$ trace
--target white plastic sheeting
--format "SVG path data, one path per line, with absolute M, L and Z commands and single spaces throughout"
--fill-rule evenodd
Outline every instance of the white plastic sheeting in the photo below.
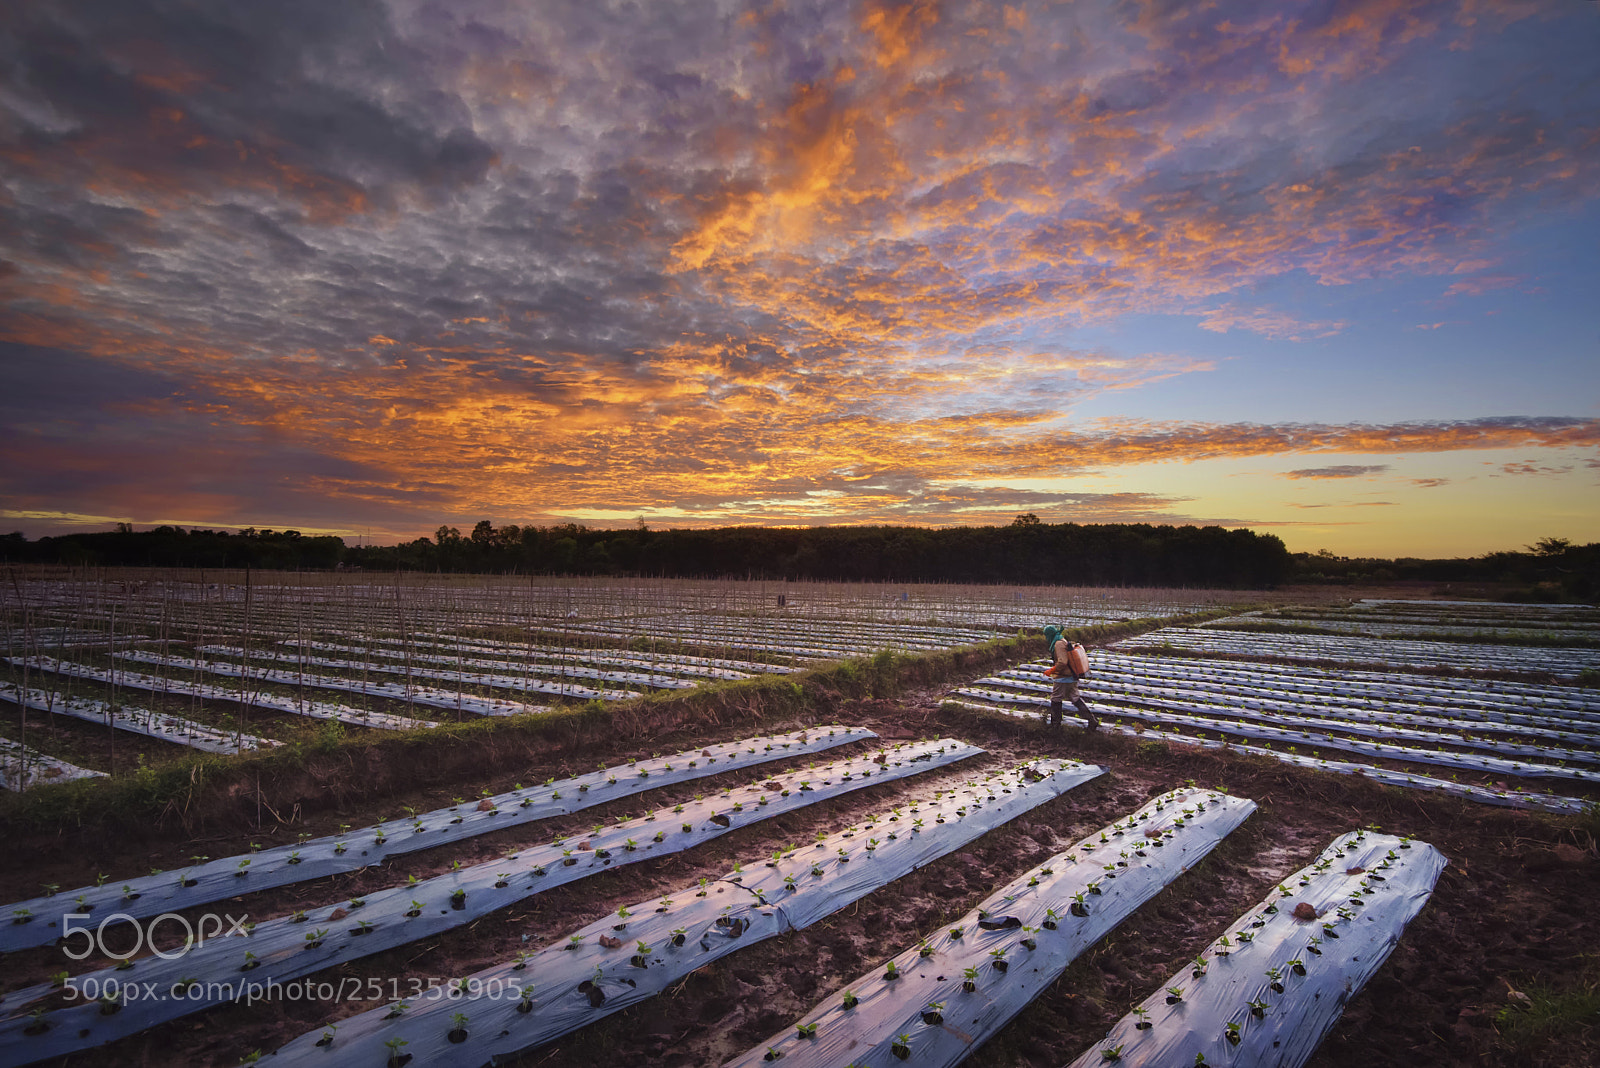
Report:
M 1241 917 L 1199 957 L 1112 1029 L 1106 1038 L 1073 1062 L 1071 1068 L 1098 1068 L 1109 1063 L 1125 1068 L 1207 1065 L 1235 1068 L 1297 1068 L 1308 1060 L 1342 1012 L 1343 1006 L 1384 963 L 1406 926 L 1425 905 L 1447 861 L 1433 846 L 1379 834 L 1356 832 L 1338 837 L 1317 862 L 1285 880 L 1278 890 Z M 1316 916 L 1296 917 L 1303 904 Z
M 583 648 L 560 645 L 534 644 L 535 655 L 571 662 L 628 664 L 655 670 L 668 670 L 682 674 L 696 674 L 714 678 L 742 678 L 765 674 L 789 674 L 805 669 L 753 660 L 742 660 L 613 648 Z M 434 648 L 494 653 L 503 656 L 526 655 L 527 645 L 519 642 L 489 642 L 462 637 L 448 632 L 436 630 L 425 632 L 422 637 L 434 640 Z M 372 644 L 405 645 L 401 639 L 369 638 Z M 426 644 L 419 639 L 413 639 L 411 645 Z
M 1327 668 L 1198 657 L 1159 656 L 1106 649 L 1095 652 L 1093 679 L 1131 677 L 1199 682 L 1219 692 L 1244 695 L 1333 698 L 1343 706 L 1408 711 L 1468 711 L 1474 716 L 1554 714 L 1591 724 L 1600 724 L 1600 693 L 1572 686 L 1440 677 L 1400 672 Z
M 662 757 L 652 757 L 495 795 L 476 798 L 448 807 L 338 834 L 244 854 L 204 860 L 187 869 L 108 882 L 0 907 L 1 918 L 23 907 L 33 919 L 25 924 L 0 924 L 0 953 L 52 942 L 60 933 L 60 915 L 88 911 L 95 917 L 119 914 L 140 919 L 262 890 L 380 864 L 388 858 L 452 843 L 486 833 L 567 814 L 655 789 L 806 755 L 878 737 L 864 728 L 831 725 L 710 745 Z
M 258 692 L 247 692 L 239 687 L 230 687 L 138 673 L 119 669 L 114 671 L 48 657 L 8 658 L 0 657 L 0 661 L 20 666 L 26 663 L 31 668 L 114 685 L 122 688 L 224 701 L 319 719 L 338 720 L 352 725 L 399 730 L 437 726 L 434 722 L 373 711 L 368 711 L 341 704 L 284 697 Z
M 103 772 L 82 768 L 65 761 L 44 754 L 10 739 L 0 737 L 0 787 L 17 792 L 33 786 L 89 778 L 106 777 Z
M 469 712 L 481 715 L 510 715 L 549 710 L 545 706 L 528 705 L 506 698 L 486 698 L 456 690 L 424 686 L 411 682 L 385 682 L 377 680 L 324 675 L 294 670 L 279 670 L 215 660 L 202 660 L 150 653 L 120 653 L 112 655 L 123 660 L 185 670 L 198 670 L 213 675 L 238 678 L 248 682 L 310 687 L 354 693 L 438 709 Z M 562 692 L 580 698 L 624 699 L 639 695 L 571 686 Z M 462 685 L 482 681 L 471 673 L 452 680 Z M 381 674 L 390 672 L 368 665 L 367 670 Z
M 825 998 L 821 1005 L 789 1028 L 729 1062 L 729 1068 L 753 1068 L 778 1059 L 786 1066 L 892 1065 L 898 1057 L 920 1067 L 956 1065 L 1044 991 L 1076 958 L 1203 857 L 1257 808 L 1253 801 L 1187 787 L 1164 795 L 998 889 L 967 915 L 928 934 L 920 943 Z
M 685 850 L 735 829 L 860 788 L 932 770 L 983 752 L 957 741 L 909 743 L 814 770 L 797 771 L 605 828 L 588 836 L 527 848 L 496 860 L 336 904 L 257 923 L 247 936 L 214 938 L 177 955 L 137 957 L 131 969 L 106 968 L 74 977 L 78 989 L 154 991 L 107 1017 L 95 1004 L 68 1006 L 45 1016 L 49 1028 L 40 1034 L 33 1018 L 14 1015 L 0 1022 L 0 1068 L 90 1048 L 225 1001 L 247 998 L 270 983 L 283 983 L 381 951 L 438 935 L 546 890 L 615 867 Z M 21 990 L 6 998 L 4 1008 L 13 1014 L 29 1009 L 51 993 L 48 985 Z
M 114 709 L 109 702 L 80 696 L 72 696 L 29 688 L 25 693 L 18 687 L 0 684 L 0 698 L 51 715 L 59 715 L 101 725 L 109 724 L 116 729 L 212 753 L 232 753 L 281 746 L 282 742 L 258 737 L 163 713 L 121 704 Z
M 730 681 L 752 678 L 752 673 L 719 668 L 690 669 L 686 666 L 657 664 L 636 658 L 563 656 L 541 645 L 527 648 L 521 660 L 509 659 L 519 651 L 514 647 L 492 647 L 481 644 L 436 645 L 424 642 L 402 643 L 398 641 L 374 642 L 367 646 L 329 642 L 291 641 L 280 643 L 289 647 L 324 653 L 361 654 L 367 663 L 374 657 L 417 664 L 454 665 L 503 673 L 518 673 L 545 678 L 554 677 L 590 678 L 623 681 L 660 678 L 671 683 L 663 688 L 684 688 L 702 684 L 707 679 Z M 291 653 L 277 655 L 278 661 L 297 662 L 299 654 Z M 494 659 L 483 658 L 482 653 L 497 654 Z
M 1220 749 L 1266 757 L 1300 767 L 1366 777 L 1382 784 L 1432 792 L 1441 792 L 1491 805 L 1576 814 L 1587 811 L 1593 803 L 1582 798 L 1551 794 L 1502 785 L 1482 786 L 1354 762 L 1330 760 L 1241 743 L 1228 739 L 1201 737 L 1170 729 L 1137 727 L 1102 719 L 1102 729 L 1145 740 Z M 963 707 L 1030 718 L 1039 718 L 1039 713 L 957 701 Z
M 668 988 L 696 969 L 747 944 L 808 925 L 1103 772 L 1101 768 L 1058 760 L 1041 760 L 967 784 L 932 800 L 909 802 L 862 825 L 730 873 L 703 888 L 689 887 L 607 916 L 521 961 L 492 968 L 463 979 L 469 992 L 457 998 L 441 997 L 408 1007 L 376 1010 L 341 1021 L 336 1029 L 308 1033 L 277 1052 L 269 1062 L 286 1065 L 383 1064 L 388 1049 L 399 1049 L 416 1066 L 480 1066 L 548 1041 Z
M 1545 639 L 1578 640 L 1575 645 L 1600 636 L 1600 629 L 1593 624 L 1563 626 L 1525 621 L 1482 621 L 1461 626 L 1448 618 L 1428 620 L 1404 621 L 1375 615 L 1341 616 L 1293 611 L 1289 612 L 1266 612 L 1255 614 L 1260 620 L 1293 627 L 1303 627 L 1308 632 L 1354 635 L 1383 639 L 1398 638 L 1412 640 L 1464 638 L 1478 640 L 1496 640 L 1533 634 Z M 1231 619 L 1219 621 L 1217 625 L 1226 628 Z M 1213 624 L 1199 624 L 1202 629 L 1209 629 Z
M 1277 721 L 1284 717 L 1319 716 L 1356 725 L 1382 725 L 1398 729 L 1417 727 L 1428 735 L 1470 733 L 1477 744 L 1500 751 L 1502 736 L 1536 738 L 1543 742 L 1592 746 L 1600 744 L 1600 694 L 1588 699 L 1573 695 L 1564 707 L 1557 707 L 1553 699 L 1539 705 L 1489 704 L 1449 690 L 1434 690 L 1425 700 L 1357 695 L 1344 688 L 1301 679 L 1242 682 L 1232 673 L 1190 671 L 1187 675 L 1169 676 L 1150 667 L 1161 658 L 1144 657 L 1129 666 L 1125 657 L 1107 666 L 1100 663 L 1084 692 L 1098 697 L 1137 700 L 1148 697 L 1186 702 L 1200 700 L 1209 706 L 1256 711 L 1264 721 Z M 1049 689 L 1036 665 L 1028 665 L 999 672 L 985 681 L 1036 694 Z M 1548 687 L 1555 694 L 1576 689 Z
M 920 618 L 889 623 L 807 620 L 775 620 L 708 613 L 690 613 L 644 620 L 606 620 L 578 623 L 566 628 L 544 627 L 546 634 L 559 629 L 626 640 L 646 634 L 694 646 L 778 653 L 799 659 L 826 660 L 869 655 L 883 649 L 915 652 L 938 651 L 992 640 L 1003 635 L 992 630 L 957 626 L 927 626 Z
M 1576 678 L 1585 669 L 1600 668 L 1600 650 L 1588 648 L 1556 648 L 1390 639 L 1363 639 L 1339 636 L 1228 631 L 1218 625 L 1207 628 L 1166 628 L 1116 642 L 1115 647 L 1123 650 L 1169 646 L 1183 650 L 1291 657 L 1363 664 L 1369 663 L 1482 670 L 1547 672 L 1560 677 Z
M 573 665 L 561 667 L 472 659 L 413 651 L 400 663 L 370 659 L 359 660 L 272 651 L 249 650 L 227 646 L 200 646 L 196 651 L 282 665 L 304 665 L 352 672 L 373 671 L 456 684 L 480 685 L 529 693 L 566 694 L 574 684 L 567 680 L 583 679 L 659 689 L 688 689 L 700 683 L 658 673 L 609 670 Z M 598 691 L 613 695 L 609 699 L 629 699 L 639 694 L 628 690 Z M 554 681 L 546 676 L 554 675 L 561 681 Z
M 1534 776 L 1600 783 L 1600 768 L 1564 766 L 1563 760 L 1582 760 L 1586 765 L 1600 760 L 1600 754 L 1566 750 L 1550 750 L 1532 746 L 1517 747 L 1515 751 L 1528 754 L 1521 760 L 1472 752 L 1422 748 L 1330 733 L 1336 731 L 1475 746 L 1474 741 L 1462 741 L 1459 735 L 1435 735 L 1385 726 L 1335 721 L 1309 715 L 1290 717 L 1286 726 L 1260 722 L 1264 717 L 1247 709 L 1130 696 L 1125 700 L 1141 702 L 1136 704 L 1094 702 L 1099 716 L 1123 717 L 1147 723 L 1173 725 L 1199 731 L 1211 730 L 1237 737 L 1329 748 L 1399 761 L 1429 764 L 1500 775 Z M 975 686 L 959 688 L 955 693 L 1003 704 L 1043 707 L 1050 703 L 1047 697 L 1011 694 Z M 1534 755 L 1545 755 L 1547 759 L 1533 759 Z

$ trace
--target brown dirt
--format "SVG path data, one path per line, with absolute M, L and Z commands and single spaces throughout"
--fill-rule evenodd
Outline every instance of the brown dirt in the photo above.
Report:
M 1016 1019 L 965 1062 L 973 1067 L 1059 1065 L 1079 1055 L 1284 876 L 1309 862 L 1334 835 L 1364 824 L 1431 842 L 1451 859 L 1434 895 L 1375 978 L 1353 1000 L 1310 1064 L 1315 1068 L 1359 1065 L 1517 1065 L 1572 1068 L 1600 1063 L 1600 1026 L 1591 1021 L 1522 1047 L 1503 1037 L 1496 1016 L 1529 989 L 1569 990 L 1600 978 L 1600 858 L 1581 821 L 1472 804 L 1222 752 L 1082 732 L 1074 726 L 1052 736 L 1036 723 L 940 708 L 933 692 L 899 699 L 843 702 L 835 718 L 872 727 L 888 738 L 947 734 L 984 746 L 996 762 L 1059 754 L 1102 764 L 1109 773 L 800 933 L 755 944 L 696 972 L 669 992 L 527 1054 L 514 1063 L 551 1068 L 611 1065 L 713 1066 L 768 1038 L 832 991 L 977 903 L 996 886 L 1185 779 L 1256 800 L 1260 810 L 1215 851 L 1083 956 Z M 594 918 L 824 830 L 838 829 L 901 793 L 935 788 L 914 781 L 873 788 L 728 835 L 688 854 L 639 864 L 537 896 L 454 933 L 334 968 L 323 976 L 453 977 L 552 942 Z M 380 1003 L 299 1001 L 214 1009 L 59 1064 L 148 1066 L 231 1065 L 253 1049 L 269 1051 L 310 1029 Z M 8 900 L 36 892 L 40 878 L 80 886 L 100 870 L 178 866 L 191 852 L 221 854 L 250 836 L 220 831 L 207 841 L 184 841 L 174 828 L 171 835 L 85 860 L 63 838 L 41 872 L 34 853 L 0 871 L 0 889 Z M 251 897 L 247 906 L 264 916 L 441 869 L 493 856 L 513 842 L 547 839 L 549 825 L 535 825 L 404 859 L 393 867 Z M 8 958 L 3 983 L 12 989 L 61 966 L 52 948 Z M 564 821 L 578 827 L 659 804 L 671 794 L 664 790 Z M 435 789 L 380 803 L 391 814 L 403 803 L 426 808 L 448 799 L 449 791 Z M 318 817 L 357 823 L 378 815 L 375 802 Z M 499 778 L 457 786 L 463 796 L 510 785 Z M 732 738 L 750 731 L 728 726 L 709 735 Z M 572 771 L 552 764 L 523 773 Z M 965 778 L 964 766 L 938 778 Z M 762 731 L 799 724 L 765 722 Z M 619 742 L 615 757 L 634 755 Z

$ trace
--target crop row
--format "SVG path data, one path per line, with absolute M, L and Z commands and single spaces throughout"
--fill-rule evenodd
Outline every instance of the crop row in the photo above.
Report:
M 533 661 L 561 664 L 612 666 L 716 680 L 738 680 L 766 673 L 785 674 L 802 670 L 791 666 L 753 661 L 617 649 L 595 648 L 584 649 L 570 646 L 480 641 L 434 632 L 425 632 L 409 640 L 348 634 L 342 642 L 284 640 L 286 647 L 396 657 L 423 655 L 452 657 L 491 656 L 496 662 L 518 667 Z
M 1229 618 L 1302 624 L 1319 629 L 1358 634 L 1386 633 L 1400 635 L 1425 634 L 1445 634 L 1484 639 L 1504 635 L 1535 635 L 1549 638 L 1566 637 L 1590 640 L 1600 636 L 1600 623 L 1583 620 L 1563 620 L 1489 617 L 1465 618 L 1454 615 L 1425 616 L 1411 613 L 1400 615 L 1369 612 L 1335 611 L 1295 606 L 1249 613 Z
M 436 709 L 485 715 L 510 715 L 547 710 L 547 706 L 532 706 L 505 698 L 484 698 L 458 689 L 421 685 L 411 679 L 433 677 L 437 681 L 489 686 L 497 683 L 508 689 L 522 680 L 462 673 L 432 675 L 351 662 L 354 670 L 386 675 L 407 675 L 406 681 L 392 682 L 255 666 L 242 663 L 150 653 L 117 653 L 118 659 L 172 669 L 198 671 L 258 684 L 265 683 L 341 691 Z M 581 698 L 623 699 L 638 695 L 626 692 L 602 690 L 571 684 L 560 691 Z M 532 692 L 554 692 L 535 682 L 526 688 Z
M 826 778 L 801 770 L 768 782 L 758 781 L 706 802 L 699 801 L 606 827 L 575 840 L 513 851 L 503 859 L 367 895 L 336 906 L 310 909 L 251 925 L 242 939 L 218 938 L 174 957 L 136 957 L 131 964 L 78 975 L 71 986 L 105 992 L 102 1002 L 54 1008 L 49 986 L 31 988 L 6 999 L 12 1015 L 0 1023 L 0 1065 L 22 1064 L 98 1045 L 237 996 L 241 989 L 279 983 L 394 946 L 429 937 L 554 886 L 625 863 L 691 846 L 727 831 L 864 786 L 912 774 L 981 752 L 959 743 L 925 743 L 876 757 L 865 756 L 837 764 Z M 1003 778 L 992 775 L 951 792 L 927 807 L 927 828 L 906 819 L 899 833 L 885 826 L 883 841 L 851 831 L 814 865 L 827 871 L 804 889 L 819 916 L 907 870 L 948 852 L 998 823 L 1100 773 L 1100 769 L 1054 761 Z M 761 889 L 759 873 L 743 883 L 756 902 L 794 882 Z M 640 908 L 672 913 L 676 904 L 670 895 Z M 736 869 L 725 881 L 738 884 L 743 877 Z M 136 1001 L 125 996 L 129 989 L 146 993 Z
M 1565 649 L 1389 639 L 1357 640 L 1325 635 L 1258 633 L 1214 628 L 1168 627 L 1115 642 L 1122 651 L 1168 647 L 1189 652 L 1296 658 L 1358 664 L 1380 664 L 1416 667 L 1514 671 L 1551 674 L 1574 679 L 1585 670 L 1600 669 L 1600 649 Z
M 1257 808 L 1252 801 L 1188 787 L 1162 796 L 1000 887 L 975 909 L 899 952 L 884 964 L 824 998 L 821 1005 L 784 1032 L 729 1062 L 729 1068 L 751 1068 L 777 1059 L 799 1068 L 842 1063 L 889 1065 L 895 1057 L 922 1066 L 955 1065 L 1044 991 L 1079 954 L 1100 940 L 1186 870 L 1193 867 Z
M 1114 1026 L 1108 1035 L 1073 1062 L 1068 1068 L 1100 1068 L 1109 1063 L 1134 1068 L 1174 1065 L 1229 1065 L 1238 1068 L 1296 1068 L 1307 1061 L 1337 1020 L 1345 1003 L 1378 971 L 1405 928 L 1426 903 L 1448 860 L 1432 845 L 1359 830 L 1336 838 L 1316 861 L 1283 881 L 1267 898 L 1237 918 L 1217 940 Z
M 1285 613 L 1325 616 L 1329 618 L 1359 618 L 1450 622 L 1496 626 L 1591 626 L 1600 624 L 1600 610 L 1590 605 L 1472 601 L 1432 601 L 1368 598 L 1348 604 L 1310 607 L 1300 606 L 1284 609 Z
M 125 670 L 102 668 L 48 657 L 0 658 L 14 666 L 112 685 L 126 689 L 236 703 L 247 708 L 254 707 L 325 720 L 336 720 L 357 726 L 402 730 L 436 725 L 430 721 L 355 708 L 342 704 L 269 694 L 258 687 L 245 687 L 246 679 L 231 687 L 184 679 L 144 674 Z
M 494 795 L 486 794 L 429 812 L 406 811 L 404 820 L 388 821 L 319 838 L 304 835 L 294 844 L 216 858 L 196 856 L 192 865 L 176 873 L 158 871 L 145 876 L 102 876 L 95 886 L 65 891 L 50 885 L 43 896 L 5 906 L 0 915 L 10 915 L 12 923 L 0 927 L 0 953 L 46 944 L 61 934 L 60 916 L 66 913 L 116 914 L 133 920 L 218 901 L 241 893 L 292 884 L 382 863 L 389 858 L 575 812 L 651 790 L 810 754 L 878 737 L 867 729 L 835 725 L 715 744 L 675 754 L 632 759 L 622 764 Z
M 776 624 L 770 619 L 702 613 L 647 620 L 605 620 L 573 623 L 562 631 L 625 642 L 642 637 L 663 639 L 684 645 L 773 654 L 798 660 L 830 660 L 869 654 L 884 649 L 918 652 L 938 651 L 988 641 L 1000 636 L 996 630 L 965 627 L 912 626 L 907 624 L 833 623 L 818 621 L 783 621 Z
M 1504 782 L 1479 785 L 1454 778 L 1438 779 L 1404 768 L 1399 770 L 1373 764 L 1336 760 L 1299 753 L 1296 746 L 1283 749 L 1252 745 L 1219 731 L 1209 736 L 1200 731 L 1185 731 L 1169 726 L 1124 723 L 1118 718 L 1103 720 L 1101 729 L 1149 742 L 1218 749 L 1271 759 L 1309 770 L 1361 776 L 1383 784 L 1429 792 L 1439 792 L 1491 805 L 1573 814 L 1588 812 L 1594 803 L 1586 798 L 1544 793 Z M 952 698 L 951 703 L 964 708 L 1034 720 L 1044 718 L 1039 710 Z
M 1453 681 L 1414 677 L 1394 699 L 1381 699 L 1382 682 L 1309 669 L 1106 653 L 1097 655 L 1082 691 L 1113 728 L 1128 734 L 1193 744 L 1224 745 L 1306 766 L 1354 773 L 1421 789 L 1444 789 L 1490 803 L 1529 805 L 1563 811 L 1581 810 L 1585 802 L 1577 798 L 1537 794 L 1503 786 L 1477 786 L 1413 775 L 1408 765 L 1427 764 L 1502 778 L 1553 778 L 1600 784 L 1600 707 L 1588 691 L 1566 687 L 1521 685 L 1511 697 L 1478 691 L 1452 696 Z M 1030 717 L 1044 715 L 1051 687 L 1036 664 L 1003 671 L 951 692 L 958 704 Z M 1340 750 L 1407 766 L 1403 771 L 1301 755 L 1299 749 Z
M 850 828 L 733 868 L 720 879 L 680 888 L 613 913 L 536 952 L 458 980 L 455 996 L 416 1006 L 401 1002 L 344 1020 L 336 1027 L 303 1036 L 279 1050 L 274 1060 L 290 1064 L 319 1063 L 330 1053 L 349 1063 L 484 1064 L 553 1039 L 664 990 L 710 962 L 758 941 L 808 927 L 863 897 L 1102 773 L 1099 768 L 1060 761 L 1033 761 L 1007 773 L 988 776 L 941 798 L 906 802 Z M 497 993 L 508 988 L 520 992 L 514 1000 Z
M 45 754 L 6 737 L 0 737 L 0 788 L 19 791 L 38 784 L 66 782 L 80 779 L 104 777 L 104 773 L 80 767 Z
M 1085 692 L 1101 700 L 1176 713 L 1226 717 L 1274 725 L 1299 725 L 1375 738 L 1448 745 L 1505 755 L 1539 757 L 1600 764 L 1600 724 L 1585 714 L 1488 715 L 1436 705 L 1372 708 L 1368 701 L 1350 699 L 1341 694 L 1264 695 L 1252 687 L 1235 684 L 1179 685 L 1114 668 L 1096 672 Z M 1022 699 L 1038 703 L 1051 687 L 1036 667 L 1005 670 L 965 689 L 992 693 L 997 700 Z
M 636 686 L 641 690 L 693 688 L 699 682 L 661 673 L 596 668 L 570 663 L 543 664 L 532 661 L 482 660 L 418 652 L 387 654 L 405 658 L 401 663 L 367 657 L 359 660 L 317 655 L 309 651 L 293 653 L 252 650 L 213 645 L 197 647 L 196 651 L 206 656 L 223 656 L 280 666 L 327 668 L 347 672 L 376 672 L 448 682 L 513 689 L 530 693 L 561 693 L 572 679 Z M 625 699 L 638 696 L 637 692 L 613 689 L 611 699 Z M 520 669 L 521 675 L 506 674 Z
M 1241 687 L 1243 691 L 1297 699 L 1303 695 L 1337 695 L 1354 705 L 1399 711 L 1440 707 L 1454 711 L 1468 708 L 1490 719 L 1498 715 L 1543 717 L 1550 712 L 1600 724 L 1600 694 L 1568 686 L 1496 681 L 1492 683 L 1406 673 L 1233 661 L 1211 658 L 1161 657 L 1106 649 L 1094 653 L 1094 672 L 1125 670 L 1146 678 L 1174 680 L 1210 691 L 1220 686 Z
M 1101 705 L 1100 712 L 1148 724 L 1176 726 L 1199 731 L 1213 731 L 1232 738 L 1263 740 L 1293 747 L 1302 745 L 1346 751 L 1389 760 L 1433 765 L 1490 774 L 1558 778 L 1600 784 L 1600 770 L 1589 767 L 1568 766 L 1558 760 L 1580 757 L 1590 764 L 1596 762 L 1594 753 L 1550 752 L 1546 761 L 1529 757 L 1517 760 L 1465 751 L 1426 748 L 1371 740 L 1360 735 L 1382 728 L 1357 728 L 1338 722 L 1302 717 L 1284 726 L 1264 724 L 1247 714 L 1223 718 L 1236 710 L 1218 706 L 1171 703 L 1144 699 L 1136 704 Z M 964 687 L 955 691 L 960 697 L 1043 708 L 1049 699 L 975 687 Z M 1458 737 L 1424 735 L 1414 732 L 1389 731 L 1389 735 L 1420 740 L 1432 737 L 1455 741 Z
M 212 753 L 234 753 L 278 746 L 280 742 L 245 734 L 241 731 L 227 731 L 196 721 L 152 710 L 80 696 L 72 696 L 33 688 L 23 691 L 20 687 L 0 683 L 0 698 L 47 715 L 59 715 Z

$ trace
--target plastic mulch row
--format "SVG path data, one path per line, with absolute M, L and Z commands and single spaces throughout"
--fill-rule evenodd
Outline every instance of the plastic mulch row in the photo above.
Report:
M 663 757 L 652 757 L 511 791 L 332 835 L 234 856 L 207 858 L 184 870 L 118 879 L 0 906 L 0 953 L 53 942 L 61 933 L 61 914 L 88 912 L 98 925 L 101 917 L 120 914 L 138 920 L 258 891 L 378 865 L 388 858 L 452 843 L 494 831 L 564 815 L 651 790 L 809 754 L 878 737 L 867 729 L 834 725 L 710 745 Z
M 242 937 L 229 931 L 179 952 L 135 958 L 131 967 L 104 968 L 68 979 L 69 987 L 85 995 L 114 997 L 107 1007 L 78 1001 L 39 1017 L 16 1015 L 48 1003 L 53 996 L 49 984 L 16 992 L 3 1003 L 10 1016 L 0 1023 L 0 1066 L 18 1065 L 97 1046 L 179 1017 L 387 949 L 429 938 L 542 892 L 626 864 L 683 851 L 736 829 L 864 787 L 913 775 L 981 754 L 983 750 L 953 740 L 905 744 L 814 770 L 800 770 L 602 828 L 589 836 L 525 848 L 502 858 L 329 905 L 253 924 Z
M 966 916 L 940 928 L 840 990 L 789 1028 L 729 1062 L 730 1067 L 751 1068 L 776 1060 L 787 1066 L 859 1065 L 888 1066 L 900 1059 L 922 1067 L 956 1065 L 1051 985 L 1076 958 L 1203 857 L 1255 810 L 1255 802 L 1205 790 L 1185 788 L 1163 795 L 999 888 Z
M 24 695 L 17 686 L 0 685 L 0 698 L 49 715 L 59 715 L 101 725 L 111 724 L 115 729 L 184 746 L 205 752 L 226 754 L 282 746 L 282 742 L 226 730 L 215 726 L 151 710 L 120 704 L 114 710 L 110 702 L 79 696 L 72 696 L 29 688 Z
M 125 689 L 184 696 L 193 696 L 321 719 L 336 720 L 353 725 L 384 729 L 403 730 L 436 726 L 435 722 L 377 712 L 370 712 L 345 705 L 283 697 L 262 693 L 247 693 L 240 689 L 119 670 L 113 671 L 49 657 L 0 658 L 0 662 L 21 666 L 25 663 L 31 668 L 118 686 Z
M 734 871 L 701 887 L 686 887 L 609 915 L 524 959 L 482 971 L 461 981 L 466 993 L 452 998 L 449 991 L 404 1008 L 396 1005 L 362 1014 L 297 1039 L 269 1059 L 274 1064 L 324 1064 L 330 1052 L 351 1064 L 479 1065 L 549 1041 L 615 1011 L 659 993 L 700 967 L 753 942 L 805 927 L 1101 773 L 1104 769 L 1058 760 L 1040 760 L 965 786 L 938 800 L 909 802 L 862 825 Z
M 1107 1037 L 1073 1062 L 1071 1068 L 1098 1068 L 1109 1063 L 1128 1068 L 1202 1064 L 1240 1068 L 1297 1068 L 1307 1061 L 1340 1016 L 1344 1006 L 1382 966 L 1407 925 L 1425 905 L 1447 860 L 1437 849 L 1424 843 L 1359 831 L 1337 837 L 1316 862 L 1285 880 L 1268 898 L 1237 919 L 1203 954 L 1113 1027 Z

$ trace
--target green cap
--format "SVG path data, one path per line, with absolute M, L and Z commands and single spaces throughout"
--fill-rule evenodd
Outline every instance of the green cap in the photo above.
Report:
M 1043 628 L 1045 639 L 1047 643 L 1047 648 L 1052 649 L 1057 641 L 1063 636 L 1063 629 L 1057 625 L 1047 625 Z

